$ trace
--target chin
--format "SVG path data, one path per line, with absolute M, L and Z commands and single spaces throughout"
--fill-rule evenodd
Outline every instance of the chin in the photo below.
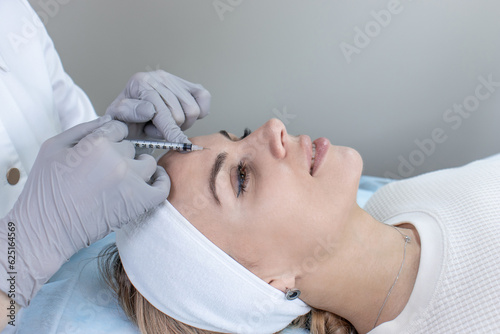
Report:
M 357 179 L 358 184 L 362 174 L 363 166 L 363 161 L 361 156 L 359 152 L 351 147 L 339 146 L 335 146 L 334 148 L 338 153 L 341 157 L 342 164 L 345 171 L 349 173 L 352 177 Z
M 346 161 L 350 166 L 355 167 L 362 169 L 363 165 L 363 161 L 361 156 L 359 152 L 356 150 L 350 147 L 342 146 L 334 146 L 334 149 L 342 155 L 342 159 Z

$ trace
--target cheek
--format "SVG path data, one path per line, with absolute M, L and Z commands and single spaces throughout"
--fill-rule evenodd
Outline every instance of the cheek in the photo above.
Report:
M 298 177 L 286 172 L 282 172 L 269 178 L 261 188 L 257 196 L 255 206 L 260 228 L 264 235 L 282 247 L 289 245 L 291 238 L 297 238 L 303 234 L 308 224 L 308 218 L 312 216 L 311 207 L 308 202 L 312 198 L 307 194 L 309 186 Z
M 338 166 L 328 166 L 330 170 L 321 177 L 315 178 L 301 174 L 294 174 L 283 170 L 275 175 L 270 175 L 258 194 L 255 206 L 262 223 L 261 229 L 282 248 L 297 247 L 301 242 L 305 245 L 316 245 L 318 239 L 324 238 L 325 234 L 338 234 L 356 201 L 357 188 L 359 180 L 359 173 L 354 173 L 351 167 Z

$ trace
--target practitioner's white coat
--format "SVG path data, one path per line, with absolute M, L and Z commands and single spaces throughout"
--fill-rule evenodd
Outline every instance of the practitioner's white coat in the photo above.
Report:
M 5 216 L 19 196 L 42 143 L 47 139 L 79 123 L 91 120 L 97 116 L 86 94 L 76 85 L 64 70 L 57 52 L 41 21 L 26 0 L 1 0 L 0 5 L 0 197 L 0 217 Z M 21 178 L 17 184 L 12 185 L 7 182 L 6 174 L 12 168 L 17 168 L 20 172 Z

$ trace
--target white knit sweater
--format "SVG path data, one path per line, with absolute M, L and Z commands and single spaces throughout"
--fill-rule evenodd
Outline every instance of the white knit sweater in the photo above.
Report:
M 369 334 L 412 333 L 500 333 L 500 158 L 477 161 L 460 168 L 447 169 L 388 184 L 377 191 L 365 206 L 365 210 L 379 220 L 389 224 L 397 224 L 403 222 L 411 222 L 417 229 L 421 239 L 421 256 L 419 270 L 413 292 L 406 307 L 396 319 L 382 324 L 373 329 Z

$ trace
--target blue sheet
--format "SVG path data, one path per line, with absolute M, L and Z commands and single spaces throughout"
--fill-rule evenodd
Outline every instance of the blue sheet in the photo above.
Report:
M 113 232 L 112 234 L 77 253 L 44 285 L 29 307 L 19 313 L 17 333 L 26 334 L 38 333 L 43 334 L 65 333 L 70 334 L 139 334 L 138 329 L 128 321 L 108 287 L 100 280 L 96 262 L 96 256 L 103 247 L 113 242 L 115 237 Z M 357 196 L 358 203 L 362 208 L 373 193 L 380 187 L 393 180 L 368 176 L 362 176 Z M 306 330 L 286 330 L 286 334 L 307 334 Z

